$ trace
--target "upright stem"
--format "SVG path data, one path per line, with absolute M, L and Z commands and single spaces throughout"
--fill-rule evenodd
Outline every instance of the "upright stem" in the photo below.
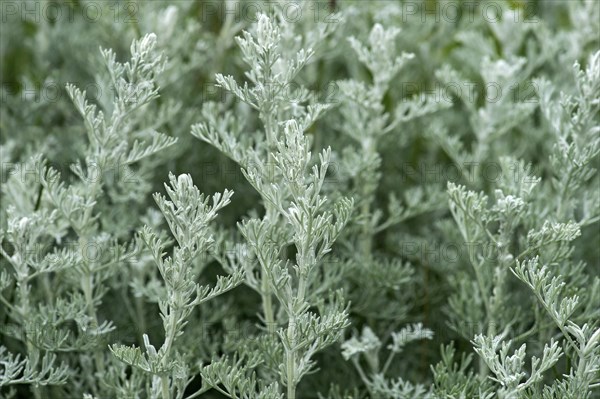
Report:
M 170 361 L 170 351 L 174 342 L 175 336 L 177 332 L 177 323 L 176 323 L 180 316 L 178 310 L 174 309 L 173 310 L 173 306 L 169 306 L 168 328 L 165 332 L 165 340 L 163 345 L 161 349 L 162 356 L 161 362 L 163 366 L 167 366 Z M 161 384 L 162 394 L 162 399 L 169 399 L 171 398 L 169 386 L 169 379 L 166 375 L 162 375 L 160 380 Z
M 29 359 L 35 358 L 37 363 L 38 360 L 39 362 L 39 351 L 34 347 L 32 343 L 29 339 L 30 338 L 26 337 L 27 343 L 27 352 L 28 350 Z M 32 385 L 31 387 L 33 392 L 34 398 L 37 399 L 42 399 L 42 395 L 40 387 L 36 385 Z
M 20 308 L 23 319 L 26 319 L 31 314 L 30 310 L 29 293 L 28 287 L 25 279 L 20 279 L 17 283 L 20 299 Z M 27 354 L 31 362 L 32 358 L 36 366 L 40 358 L 39 350 L 34 346 L 30 338 L 28 331 L 32 326 L 28 325 L 24 320 L 23 324 L 24 330 L 24 337 L 27 349 Z M 42 399 L 41 388 L 33 384 L 32 389 L 35 399 Z M 32 327 L 37 328 L 37 325 Z
M 372 227 L 368 221 L 372 202 L 372 193 L 369 187 L 369 184 L 362 183 L 362 193 L 364 201 L 361 207 L 360 214 L 360 218 L 363 222 L 362 231 L 359 244 L 360 252 L 364 260 L 370 257 L 372 249 L 372 242 L 373 234 Z M 369 136 L 363 143 L 363 151 L 367 159 L 371 159 L 376 150 L 375 140 Z M 373 179 L 373 176 L 368 177 Z
M 165 340 L 164 347 L 165 349 L 163 353 L 162 362 L 165 366 L 169 360 L 169 356 L 172 345 L 173 344 L 176 332 L 176 320 L 178 317 L 171 307 L 169 315 L 169 329 L 165 333 Z
M 92 320 L 92 327 L 97 329 L 99 325 L 97 315 L 93 301 L 93 276 L 88 272 L 81 280 L 82 289 L 86 303 L 88 315 Z M 104 359 L 101 350 L 95 350 L 94 353 L 95 362 L 97 371 L 103 373 L 105 369 Z
M 265 319 L 266 326 L 269 333 L 274 332 L 275 330 L 275 323 L 272 302 L 272 295 L 271 295 L 267 273 L 264 270 L 260 277 L 262 277 L 261 284 L 261 292 L 262 302 Z
M 273 308 L 272 294 L 269 282 L 269 273 L 265 270 L 261 270 L 261 296 L 266 327 L 269 332 L 274 332 L 275 328 L 275 320 Z M 274 127 L 273 113 L 271 109 L 267 109 L 261 112 L 261 117 L 265 127 L 267 146 L 267 179 L 270 184 L 273 179 L 271 172 L 274 168 L 273 150 L 276 133 Z M 263 201 L 266 212 L 266 219 L 273 223 L 277 215 L 276 211 L 271 203 L 263 197 Z
M 484 302 L 484 306 L 486 311 L 486 315 L 484 319 L 488 323 L 487 330 L 487 336 L 491 336 L 494 332 L 493 323 L 491 323 L 491 309 L 488 301 L 487 294 L 484 290 L 484 286 L 483 279 L 479 271 L 477 266 L 473 264 L 479 289 Z M 486 378 L 489 372 L 488 367 L 482 356 L 479 359 L 479 375 L 484 378 Z M 483 325 L 480 331 L 483 332 Z
M 93 271 L 90 267 L 86 267 L 85 274 L 81 279 L 81 287 L 85 298 L 88 315 L 92 320 L 92 324 L 93 328 L 98 328 L 99 324 L 97 315 L 93 300 L 93 288 L 94 290 Z M 89 206 L 85 211 L 83 219 L 86 225 L 82 231 L 76 231 L 79 235 L 79 240 L 81 253 L 84 258 L 85 263 L 88 263 L 85 257 L 85 251 L 87 250 L 89 241 L 88 224 L 92 216 L 93 206 Z M 104 373 L 105 369 L 104 358 L 101 350 L 97 349 L 94 351 L 95 363 L 97 372 Z M 90 191 L 90 197 L 95 200 L 101 185 L 101 179 L 98 175 L 93 181 Z M 99 170 L 102 171 L 104 167 L 104 162 L 98 162 Z
M 163 375 L 162 377 L 161 375 L 161 380 L 162 398 L 164 399 L 168 399 L 170 398 L 169 385 L 169 380 L 167 376 Z
M 288 338 L 290 342 L 292 348 L 288 350 L 287 357 L 286 367 L 287 381 L 287 399 L 295 399 L 296 395 L 296 381 L 295 376 L 296 356 L 295 341 L 294 337 L 295 331 L 295 317 L 291 317 L 288 324 Z
M 368 259 L 371 253 L 372 249 L 372 233 L 370 227 L 366 221 L 370 212 L 370 202 L 365 201 L 361 207 L 361 218 L 365 223 L 362 229 L 361 240 L 359 244 L 360 252 L 363 259 Z
M 295 310 L 292 307 L 289 311 L 290 314 L 288 324 L 287 334 L 290 345 L 290 349 L 286 350 L 286 369 L 287 391 L 287 399 L 296 399 L 296 387 L 297 383 L 296 372 L 296 360 L 297 354 L 295 334 L 296 318 Z M 301 304 L 304 300 L 304 290 L 306 286 L 306 278 L 300 274 L 299 279 L 297 300 Z M 291 307 L 291 303 L 287 305 Z
M 50 287 L 51 286 L 49 277 L 48 273 L 44 273 L 41 277 L 41 280 L 42 286 L 47 303 L 49 304 L 53 303 L 53 295 L 52 291 Z
M 484 305 L 485 315 L 484 322 L 488 324 L 487 329 L 487 335 L 489 336 L 495 334 L 495 329 L 492 322 L 491 323 L 492 312 L 484 282 L 480 269 L 480 265 L 476 261 L 473 245 L 470 245 L 471 241 L 470 236 L 467 231 L 465 238 L 465 242 L 468 244 L 467 248 L 470 262 L 475 274 L 478 287 Z M 479 357 L 479 375 L 484 379 L 487 377 L 489 372 L 488 367 L 482 357 Z M 483 334 L 483 325 L 480 330 Z

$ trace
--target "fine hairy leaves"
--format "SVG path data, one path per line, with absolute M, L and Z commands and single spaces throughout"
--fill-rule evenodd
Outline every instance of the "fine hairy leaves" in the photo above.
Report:
M 140 2 L 2 2 L 0 52 L 0 397 L 16 399 L 215 399 L 593 399 L 600 394 L 600 4 L 590 0 L 473 2 L 432 0 L 315 1 L 152 1 Z

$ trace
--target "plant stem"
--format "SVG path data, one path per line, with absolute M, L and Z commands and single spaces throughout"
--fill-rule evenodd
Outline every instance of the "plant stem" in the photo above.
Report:
M 16 282 L 19 290 L 20 304 L 20 311 L 24 321 L 31 314 L 29 298 L 29 290 L 25 279 L 21 279 Z M 24 331 L 24 339 L 26 343 L 28 357 L 35 365 L 37 370 L 37 363 L 41 357 L 38 349 L 33 344 L 28 333 L 28 331 L 31 326 L 25 322 L 23 323 Z M 33 385 L 31 386 L 33 393 L 35 399 L 42 399 L 41 391 L 39 386 Z
M 161 348 L 162 356 L 161 361 L 162 365 L 166 367 L 170 360 L 170 352 L 177 333 L 177 322 L 180 318 L 179 310 L 177 309 L 171 304 L 169 307 L 168 325 L 168 329 L 165 330 L 165 340 Z M 166 375 L 162 375 L 161 379 L 162 399 L 171 399 L 169 385 L 169 379 Z M 175 298 L 175 302 L 176 304 L 180 298 Z
M 373 200 L 373 193 L 369 186 L 368 182 L 362 182 L 362 188 L 363 202 L 360 213 L 360 220 L 363 221 L 362 232 L 359 245 L 362 259 L 366 259 L 370 258 L 372 247 L 373 231 L 369 220 L 370 211 Z M 363 147 L 364 155 L 367 159 L 371 159 L 375 153 L 376 149 L 376 144 L 374 138 L 368 137 L 363 143 Z M 368 179 L 374 179 L 374 176 L 369 176 Z
M 27 343 L 27 349 L 29 357 L 30 360 L 35 358 L 35 362 L 39 361 L 39 352 L 32 343 L 29 338 L 30 337 L 26 337 Z M 35 399 L 42 399 L 42 395 L 40 386 L 34 385 L 31 386 L 34 396 Z
M 476 263 L 473 245 L 467 245 L 469 259 L 474 271 L 481 298 L 482 298 L 486 314 L 484 320 L 488 325 L 487 334 L 488 336 L 493 332 L 492 325 L 490 321 L 492 312 L 491 309 L 480 268 L 481 265 Z M 488 377 L 489 369 L 482 356 L 479 359 L 479 376 L 484 379 Z M 471 241 L 467 231 L 465 238 L 465 242 L 470 243 Z M 483 328 L 481 328 L 481 332 L 483 332 Z
M 261 282 L 261 295 L 262 299 L 263 311 L 265 318 L 265 322 L 268 332 L 271 333 L 275 331 L 275 323 L 272 302 L 272 296 L 270 290 L 268 278 L 269 278 L 268 273 L 264 272 L 261 275 L 262 279 Z
M 163 345 L 164 349 L 162 360 L 162 362 L 165 366 L 169 359 L 170 351 L 175 338 L 176 330 L 176 321 L 178 317 L 175 312 L 171 307 L 169 310 L 169 329 L 165 333 L 165 341 Z
M 161 381 L 162 395 L 163 399 L 170 399 L 169 384 L 168 377 L 164 375 L 162 376 L 161 377 Z
M 48 273 L 44 273 L 41 277 L 41 280 L 43 289 L 46 299 L 47 303 L 53 303 L 53 295 L 52 291 L 50 287 L 51 286 L 49 277 Z
M 93 303 L 93 276 L 88 272 L 81 280 L 81 285 L 84 296 L 86 302 L 86 306 L 88 311 L 88 315 L 92 320 L 92 327 L 97 329 L 99 325 L 95 307 Z M 105 369 L 104 359 L 101 350 L 95 350 L 94 353 L 95 362 L 97 371 L 104 373 Z
M 274 165 L 273 153 L 276 137 L 276 132 L 274 128 L 274 116 L 271 109 L 262 110 L 260 117 L 263 121 L 265 129 L 267 145 L 267 174 L 266 178 L 269 183 L 273 183 Z M 275 321 L 272 298 L 271 288 L 269 282 L 269 273 L 265 270 L 261 270 L 261 297 L 263 306 L 264 318 L 268 332 L 274 332 L 275 328 Z M 266 212 L 266 219 L 272 223 L 276 222 L 277 213 L 270 201 L 262 197 Z
M 89 233 L 88 229 L 94 206 L 90 206 L 86 210 L 83 217 L 83 225 L 85 226 L 82 231 L 76 230 L 79 236 L 79 240 L 80 250 L 86 265 L 85 272 L 81 279 L 81 287 L 85 298 L 88 315 L 92 320 L 92 327 L 97 329 L 99 325 L 97 314 L 93 301 L 94 278 L 93 275 L 94 273 L 90 267 L 90 263 L 95 262 L 91 259 L 86 259 L 86 252 L 88 248 L 89 238 Z M 104 358 L 101 350 L 97 349 L 94 351 L 95 363 L 97 371 L 103 374 L 105 370 Z M 100 177 L 93 179 L 93 183 L 90 189 L 90 197 L 95 201 L 102 184 Z M 98 161 L 99 170 L 104 170 L 104 162 Z
M 355 368 L 359 374 L 360 377 L 363 382 L 368 389 L 370 389 L 371 383 L 364 372 L 359 362 L 356 358 L 352 358 L 352 363 L 354 364 Z
M 295 399 L 296 395 L 296 381 L 295 377 L 296 357 L 296 350 L 295 348 L 296 344 L 294 336 L 295 334 L 295 317 L 290 317 L 288 324 L 288 339 L 290 340 L 291 348 L 287 352 L 286 356 L 287 360 L 286 364 L 287 386 L 287 399 Z
M 288 329 L 287 333 L 290 344 L 290 348 L 287 352 L 286 372 L 287 376 L 287 389 L 288 399 L 295 399 L 296 395 L 296 387 L 297 383 L 296 372 L 296 360 L 297 352 L 295 336 L 296 318 L 295 309 L 291 308 L 290 311 L 290 315 L 288 323 Z M 307 281 L 305 276 L 301 274 L 298 278 L 298 290 L 297 299 L 298 303 L 302 303 L 304 301 L 305 293 L 305 289 Z M 306 258 L 306 253 L 303 253 L 303 258 Z

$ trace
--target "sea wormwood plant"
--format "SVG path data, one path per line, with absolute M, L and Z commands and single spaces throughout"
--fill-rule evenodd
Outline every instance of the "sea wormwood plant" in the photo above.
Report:
M 22 14 L 13 2 L 2 2 L 0 141 L 0 398 L 178 398 L 277 398 L 594 399 L 600 391 L 600 177 L 596 171 L 600 165 L 600 5 L 597 1 L 531 2 L 501 0 L 476 2 L 420 1 L 319 2 L 230 0 L 223 2 L 26 2 Z M 100 11 L 90 24 L 91 9 Z M 43 90 L 63 86 L 56 94 Z
M 319 155 L 319 163 L 310 168 L 311 159 L 310 144 L 304 133 L 327 107 L 321 104 L 300 105 L 310 100 L 310 93 L 303 88 L 299 88 L 301 96 L 297 103 L 289 103 L 287 88 L 312 55 L 312 49 L 302 49 L 290 56 L 279 47 L 282 31 L 292 27 L 281 17 L 273 19 L 263 14 L 258 16 L 255 35 L 246 32 L 238 40 L 245 62 L 252 68 L 246 75 L 255 87 L 241 86 L 230 76 L 217 75 L 218 84 L 258 111 L 265 133 L 253 135 L 254 142 L 244 151 L 234 135 L 227 130 L 234 118 L 226 113 L 220 124 L 214 117 L 191 128 L 194 135 L 218 148 L 240 165 L 245 177 L 260 194 L 265 208 L 265 216 L 261 219 L 251 218 L 239 224 L 240 231 L 258 261 L 259 275 L 249 269 L 247 284 L 262 295 L 265 324 L 269 332 L 277 331 L 282 356 L 279 362 L 270 365 L 279 376 L 280 383 L 287 386 L 287 398 L 296 398 L 296 388 L 302 377 L 314 368 L 313 354 L 336 341 L 347 324 L 347 314 L 340 291 L 331 296 L 329 303 L 320 305 L 320 315 L 311 310 L 320 301 L 319 294 L 326 294 L 326 282 L 317 280 L 322 274 L 316 269 L 329 266 L 322 263 L 351 214 L 352 200 L 342 199 L 332 207 L 327 205 L 327 199 L 320 195 L 330 161 L 331 149 L 325 149 Z M 285 327 L 280 328 L 272 303 L 273 295 L 277 300 Z M 284 256 L 284 250 L 290 244 L 294 244 L 296 255 L 292 262 Z M 281 120 L 286 113 L 294 119 Z M 215 107 L 210 107 L 207 112 L 216 112 Z

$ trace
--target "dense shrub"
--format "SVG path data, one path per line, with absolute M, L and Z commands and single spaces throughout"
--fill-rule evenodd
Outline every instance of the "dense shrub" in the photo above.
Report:
M 253 1 L 103 2 L 83 1 L 2 1 L 1 63 L 0 362 L 0 396 L 10 398 L 493 398 L 594 398 L 600 391 L 600 123 L 600 3 L 592 0 L 549 1 Z

